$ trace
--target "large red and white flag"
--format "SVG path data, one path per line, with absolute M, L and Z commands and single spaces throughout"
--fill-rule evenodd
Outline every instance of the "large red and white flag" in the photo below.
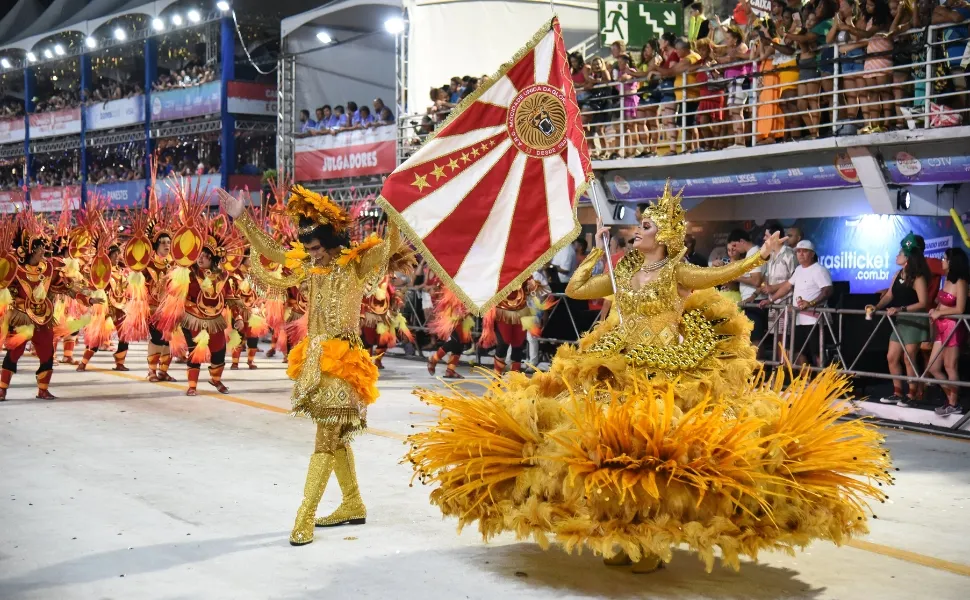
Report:
M 559 23 L 555 17 L 535 35 L 528 45 L 459 105 L 423 146 L 387 178 L 378 202 L 418 248 L 445 284 L 475 313 L 482 313 L 498 303 L 578 235 L 580 227 L 576 218 L 576 205 L 593 174 Z

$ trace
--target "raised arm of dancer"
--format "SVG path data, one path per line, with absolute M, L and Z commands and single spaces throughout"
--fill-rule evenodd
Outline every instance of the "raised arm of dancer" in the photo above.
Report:
M 761 247 L 761 252 L 743 260 L 718 267 L 700 267 L 684 262 L 677 264 L 677 281 L 680 286 L 691 290 L 711 288 L 734 280 L 762 264 L 786 242 L 787 238 L 781 238 L 777 232 L 770 237 L 766 236 L 765 242 Z
M 241 199 L 235 197 L 222 189 L 217 189 L 217 193 L 226 212 L 233 220 L 236 227 L 244 234 L 254 250 L 274 263 L 283 264 L 285 260 L 285 249 L 256 223 L 252 220 Z M 253 264 L 259 261 L 252 260 Z
M 592 271 L 602 257 L 603 251 L 598 247 L 592 250 L 583 262 L 579 265 L 567 284 L 566 293 L 569 297 L 579 300 L 592 300 L 606 297 L 614 293 L 612 283 L 608 274 L 593 275 Z

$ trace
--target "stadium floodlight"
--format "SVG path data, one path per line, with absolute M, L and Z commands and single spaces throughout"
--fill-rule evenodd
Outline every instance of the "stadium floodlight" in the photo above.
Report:
M 5 69 L 9 69 L 11 68 L 11 64 L 7 58 L 4 58 L 0 59 L 0 66 Z
M 52 49 L 45 49 L 43 53 L 45 58 L 49 59 L 53 59 L 53 54 L 51 50 Z
M 97 42 L 94 37 L 89 36 L 85 38 L 85 43 L 88 48 L 93 49 L 97 47 Z
M 188 19 L 193 23 L 197 23 L 201 20 L 201 16 L 199 12 L 194 9 L 190 9 L 187 14 Z
M 54 48 L 54 50 L 55 54 L 59 56 L 64 56 L 65 55 L 65 51 L 62 45 L 60 44 L 56 44 Z
M 386 20 L 384 24 L 385 29 L 388 33 L 396 35 L 402 33 L 405 29 L 405 24 L 404 20 L 398 17 L 397 17 Z
M 229 2 L 225 1 L 226 0 L 222 0 L 216 3 L 216 5 L 219 10 L 223 12 L 227 12 L 231 9 Z
M 172 23 L 176 26 L 181 26 L 183 22 L 183 21 L 182 17 L 178 14 L 174 14 L 172 17 Z
M 125 41 L 127 38 L 127 33 L 121 28 L 119 27 L 114 30 L 114 36 L 116 40 L 121 41 Z
M 32 52 L 28 52 L 26 55 L 28 61 L 31 62 L 35 62 L 38 60 L 36 55 Z
M 159 31 L 164 31 L 165 27 L 164 21 L 160 18 L 155 17 L 152 21 L 152 26 L 154 30 Z
M 316 38 L 323 44 L 330 44 L 333 40 L 331 36 L 325 31 L 321 31 L 316 34 Z

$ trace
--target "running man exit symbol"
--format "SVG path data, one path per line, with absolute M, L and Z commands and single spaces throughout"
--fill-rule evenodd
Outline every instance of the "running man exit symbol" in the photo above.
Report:
M 603 5 L 601 13 L 603 16 L 603 27 L 601 30 L 602 38 L 601 42 L 604 46 L 609 45 L 616 41 L 627 41 L 629 37 L 628 3 L 621 1 L 606 1 Z

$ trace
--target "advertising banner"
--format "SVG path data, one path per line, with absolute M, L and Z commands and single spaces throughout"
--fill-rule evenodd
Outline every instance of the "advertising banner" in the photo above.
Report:
M 72 210 L 76 210 L 80 205 L 80 186 L 67 186 L 65 187 L 32 187 L 30 190 L 32 210 L 36 212 L 59 212 L 64 208 L 65 202 L 69 202 Z
M 24 208 L 25 193 L 21 190 L 15 190 L 11 191 L 0 191 L 0 214 L 8 214 L 20 211 Z
M 31 140 L 39 138 L 81 133 L 81 108 L 72 108 L 58 111 L 30 114 L 29 119 Z
M 796 226 L 802 230 L 804 238 L 814 242 L 820 263 L 830 271 L 833 281 L 849 282 L 851 293 L 874 293 L 890 287 L 892 278 L 898 269 L 895 262 L 900 246 L 900 241 L 910 232 L 923 236 L 926 242 L 926 257 L 941 258 L 945 250 L 955 245 L 962 246 L 960 235 L 952 219 L 947 215 L 937 217 L 886 215 L 865 215 L 851 218 L 842 217 L 803 219 L 780 221 L 785 227 Z M 752 240 L 763 240 L 765 222 L 757 224 L 751 221 L 693 222 L 691 233 L 697 241 L 698 251 L 714 260 L 726 256 L 726 240 L 731 231 L 737 228 L 749 231 Z
M 781 169 L 769 169 L 748 173 L 692 178 L 671 178 L 671 186 L 676 190 L 683 188 L 684 198 L 709 197 L 856 187 L 860 186 L 858 176 L 850 158 L 847 154 L 836 154 L 830 163 Z M 651 201 L 662 195 L 666 181 L 661 170 L 655 168 L 656 178 L 646 178 L 638 176 L 630 171 L 614 171 L 607 174 L 605 182 L 613 197 L 617 200 L 634 202 Z
M 152 108 L 152 113 L 151 117 L 153 121 L 161 121 L 187 118 L 220 112 L 220 82 L 212 82 L 188 88 L 171 90 L 153 93 L 151 98 Z
M 942 184 L 970 182 L 970 157 L 964 152 L 956 152 L 952 153 L 935 151 L 930 147 L 922 152 L 929 152 L 929 156 L 924 155 L 916 156 L 916 151 L 910 149 L 910 151 L 889 149 L 883 153 L 886 170 L 892 183 L 903 185 L 910 184 Z
M 87 187 L 88 198 L 97 195 L 109 199 L 111 209 L 118 209 L 134 207 L 141 207 L 145 205 L 145 199 L 146 179 L 91 185 Z
M 0 120 L 0 144 L 21 141 L 25 140 L 25 126 L 23 116 Z
M 87 130 L 97 130 L 132 125 L 144 122 L 144 106 L 145 100 L 143 94 L 134 97 L 93 104 L 86 107 Z
M 231 81 L 228 84 L 228 109 L 230 113 L 273 116 L 277 115 L 277 95 L 276 88 L 270 85 L 249 82 Z
M 395 134 L 397 129 L 393 126 L 384 126 L 376 128 L 346 132 L 335 135 L 323 135 L 295 140 L 295 179 L 299 182 L 358 176 L 387 174 L 392 172 L 396 166 Z

